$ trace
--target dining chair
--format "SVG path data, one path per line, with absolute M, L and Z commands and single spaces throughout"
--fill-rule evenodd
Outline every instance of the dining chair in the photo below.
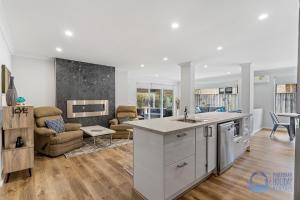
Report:
M 271 112 L 270 111 L 270 115 L 273 123 L 273 127 L 272 131 L 270 135 L 271 138 L 273 136 L 276 131 L 278 127 L 285 127 L 288 131 L 289 136 L 290 134 L 290 124 L 288 123 L 281 123 L 278 119 L 275 113 Z

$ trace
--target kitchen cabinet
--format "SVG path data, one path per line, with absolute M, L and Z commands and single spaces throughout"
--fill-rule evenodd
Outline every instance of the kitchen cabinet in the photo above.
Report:
M 241 120 L 241 124 L 242 124 L 240 132 L 240 136 L 235 138 L 234 137 L 235 149 L 235 159 L 239 158 L 247 149 L 250 145 L 251 126 L 251 121 L 250 117 L 246 117 L 242 119 Z
M 208 134 L 207 135 L 207 172 L 209 173 L 216 169 L 217 165 L 217 125 L 212 125 L 207 127 Z
M 207 162 L 207 140 L 206 134 L 205 127 L 199 127 L 201 128 L 196 128 L 196 178 L 198 179 L 205 176 L 207 172 L 206 166 Z
M 243 133 L 242 138 L 243 136 L 242 145 L 243 151 L 247 150 L 248 148 L 250 151 L 250 138 L 252 129 L 251 124 L 251 117 L 249 116 L 242 119 L 242 127 L 243 127 L 242 129 Z
M 134 143 L 133 147 L 134 163 L 133 167 L 134 169 L 133 178 L 134 190 L 145 199 L 152 200 L 171 200 L 177 198 L 213 173 L 217 166 L 217 125 L 226 121 L 241 120 L 249 114 L 233 113 L 206 113 L 194 116 L 197 118 L 210 119 L 207 121 L 192 123 L 179 121 L 173 118 L 168 118 L 148 120 L 133 121 L 127 123 L 134 127 L 133 139 Z
M 196 178 L 198 179 L 207 176 L 207 174 L 211 172 L 216 169 L 217 159 L 217 126 L 215 125 L 211 125 L 204 127 L 196 128 Z

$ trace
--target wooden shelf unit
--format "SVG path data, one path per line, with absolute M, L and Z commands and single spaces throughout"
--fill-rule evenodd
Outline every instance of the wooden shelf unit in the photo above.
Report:
M 33 106 L 7 106 L 3 108 L 3 136 L 4 140 L 3 145 L 3 170 L 4 174 L 7 174 L 7 178 L 6 182 L 8 181 L 10 173 L 27 169 L 29 169 L 29 173 L 31 177 L 31 170 L 34 166 L 34 127 Z M 14 148 L 18 136 L 23 138 L 24 146 L 19 148 Z

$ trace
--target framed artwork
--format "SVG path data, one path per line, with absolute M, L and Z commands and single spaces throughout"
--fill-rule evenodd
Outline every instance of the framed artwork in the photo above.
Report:
M 5 65 L 2 65 L 1 68 L 1 79 L 2 83 L 1 81 L 2 85 L 1 83 L 2 87 L 2 93 L 6 93 L 9 85 L 9 81 L 10 79 L 11 73 Z

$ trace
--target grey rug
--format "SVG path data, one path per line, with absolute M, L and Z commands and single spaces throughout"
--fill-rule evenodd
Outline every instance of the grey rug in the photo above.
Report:
M 78 149 L 73 150 L 64 154 L 66 158 L 69 158 L 81 155 L 95 152 L 113 148 L 121 146 L 132 143 L 132 140 L 124 139 L 113 139 L 112 144 L 113 145 L 109 145 L 110 143 L 110 139 L 103 138 L 99 137 L 96 138 L 96 146 L 94 145 L 94 141 L 92 137 L 88 137 L 90 138 L 84 138 L 83 143 L 84 143 L 82 147 Z

